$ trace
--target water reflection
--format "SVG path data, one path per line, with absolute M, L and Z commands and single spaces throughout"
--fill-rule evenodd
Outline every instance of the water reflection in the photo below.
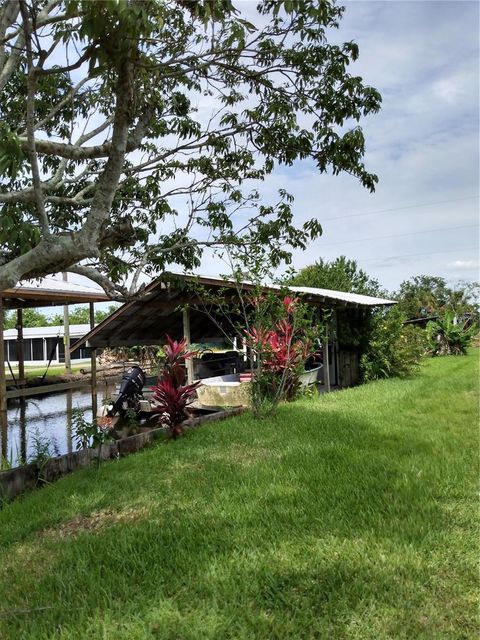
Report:
M 52 450 L 61 454 L 74 451 L 72 427 L 72 411 L 78 408 L 84 411 L 85 420 L 92 420 L 92 394 L 89 388 L 60 393 L 16 399 L 9 404 L 6 416 L 0 416 L 1 448 L 0 452 L 2 457 L 6 459 L 9 464 L 15 466 L 23 460 L 28 460 L 34 452 L 32 439 L 35 433 L 47 438 L 51 444 Z M 100 406 L 105 397 L 110 397 L 115 391 L 116 383 L 102 385 L 97 391 L 97 401 Z

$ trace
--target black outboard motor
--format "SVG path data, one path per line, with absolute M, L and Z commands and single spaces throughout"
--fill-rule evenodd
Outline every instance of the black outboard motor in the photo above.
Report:
M 139 400 L 143 397 L 142 390 L 146 380 L 146 376 L 143 370 L 138 366 L 134 366 L 123 374 L 118 397 L 113 404 L 109 406 L 107 414 L 110 418 L 118 414 L 123 415 L 128 408 L 136 410 L 137 412 Z

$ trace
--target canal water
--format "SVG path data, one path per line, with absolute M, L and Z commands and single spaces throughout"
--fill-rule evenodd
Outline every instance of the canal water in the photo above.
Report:
M 82 410 L 87 421 L 92 421 L 92 398 L 90 388 L 82 389 L 53 394 L 23 398 L 9 401 L 7 415 L 7 428 L 2 428 L 0 443 L 0 455 L 10 466 L 17 466 L 21 460 L 28 460 L 35 456 L 37 448 L 35 442 L 49 443 L 50 455 L 59 455 L 76 450 L 74 435 L 72 428 L 72 411 L 77 408 Z M 100 385 L 97 391 L 97 403 L 100 408 L 105 397 L 111 397 L 118 385 L 114 382 L 108 385 Z

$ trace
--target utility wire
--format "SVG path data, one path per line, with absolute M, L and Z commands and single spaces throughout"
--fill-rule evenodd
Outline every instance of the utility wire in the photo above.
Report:
M 407 257 L 426 256 L 438 254 L 452 253 L 453 252 L 474 250 L 478 250 L 478 247 L 459 247 L 454 249 L 430 252 L 425 252 L 413 254 L 405 254 L 394 256 L 387 256 L 383 258 L 370 258 L 364 259 L 358 258 L 357 260 L 360 262 L 368 262 L 372 261 L 377 262 L 381 262 L 389 260 L 399 259 Z
M 478 196 L 469 196 L 471 197 L 460 198 L 449 200 L 440 201 L 431 203 L 426 203 L 410 205 L 405 206 L 374 211 L 373 212 L 357 213 L 349 214 L 341 216 L 336 216 L 322 219 L 322 222 L 330 221 L 334 221 L 347 218 L 374 215 L 391 212 L 423 207 L 434 206 L 442 204 L 452 203 L 461 201 L 477 199 L 480 197 Z
M 396 238 L 408 236 L 437 232 L 438 231 L 451 230 L 471 228 L 477 228 L 479 224 L 474 224 L 470 225 L 465 225 L 449 227 L 445 227 L 420 231 L 412 232 L 401 234 L 397 234 L 382 236 L 378 236 L 359 239 L 334 242 L 334 243 L 321 244 L 321 248 L 335 245 L 362 242 L 373 240 L 387 239 L 392 238 Z

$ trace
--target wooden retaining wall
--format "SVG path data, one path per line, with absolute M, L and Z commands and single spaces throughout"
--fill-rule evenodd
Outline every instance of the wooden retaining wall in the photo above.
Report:
M 51 483 L 70 472 L 95 464 L 100 460 L 107 460 L 125 456 L 140 450 L 155 440 L 166 436 L 166 429 L 158 428 L 107 443 L 100 448 L 83 450 L 66 454 L 50 459 L 42 466 L 33 463 L 14 468 L 0 473 L 0 508 L 4 501 L 13 499 L 22 493 L 46 483 Z M 206 423 L 222 420 L 239 414 L 245 411 L 243 407 L 198 417 L 186 421 L 182 426 L 186 429 L 196 428 Z

